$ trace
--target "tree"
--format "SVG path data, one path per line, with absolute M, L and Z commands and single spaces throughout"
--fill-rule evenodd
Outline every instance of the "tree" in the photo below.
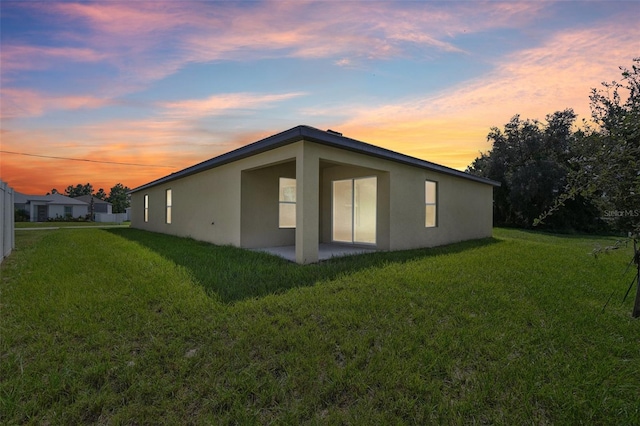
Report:
M 131 189 L 125 186 L 118 182 L 115 186 L 110 189 L 109 197 L 106 200 L 112 204 L 112 209 L 113 213 L 124 213 L 130 205 L 130 198 L 128 193 Z
M 534 219 L 550 207 L 558 192 L 565 186 L 569 165 L 570 148 L 576 139 L 572 127 L 577 115 L 570 108 L 546 116 L 546 123 L 529 119 L 523 120 L 517 114 L 504 126 L 504 130 L 493 127 L 486 138 L 492 142 L 492 148 L 489 152 L 481 154 L 466 170 L 471 173 L 501 182 L 501 187 L 494 189 L 494 219 L 496 223 L 514 226 L 527 227 L 532 226 Z M 569 217 L 565 215 L 557 216 L 549 226 L 558 227 L 583 227 L 582 215 L 591 210 L 582 208 L 580 214 Z
M 55 188 L 54 187 L 51 191 L 46 194 L 46 195 L 59 194 L 59 191 Z
M 622 229 L 640 228 L 640 58 L 635 58 L 631 70 L 621 67 L 622 75 L 622 82 L 603 83 L 604 90 L 593 89 L 590 97 L 593 120 L 601 127 L 588 140 L 587 148 L 590 152 L 584 154 L 581 168 L 595 171 L 593 178 L 594 195 L 606 212 L 615 212 L 615 224 Z M 622 101 L 622 95 L 628 93 L 627 101 Z
M 70 184 L 65 190 L 65 194 L 70 197 L 73 198 L 85 195 L 93 195 L 93 189 L 92 184 L 88 183 L 84 185 L 78 183 L 75 187 Z
M 567 177 L 567 184 L 563 192 L 556 199 L 554 204 L 539 218 L 538 223 L 543 223 L 553 216 L 563 211 L 566 203 L 580 196 L 587 198 L 600 209 L 600 213 L 616 229 L 628 231 L 640 231 L 640 58 L 634 58 L 631 70 L 621 66 L 622 82 L 602 83 L 603 89 L 593 89 L 590 96 L 592 116 L 595 127 L 586 125 L 580 134 L 571 159 L 571 170 Z
M 105 192 L 103 188 L 100 188 L 93 196 L 101 200 L 106 200 L 108 196 L 106 192 Z

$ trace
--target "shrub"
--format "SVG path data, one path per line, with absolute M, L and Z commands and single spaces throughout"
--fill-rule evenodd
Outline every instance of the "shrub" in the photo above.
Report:
M 14 218 L 15 222 L 29 222 L 30 220 L 30 216 L 28 212 L 22 209 L 17 209 L 17 207 L 14 211 Z

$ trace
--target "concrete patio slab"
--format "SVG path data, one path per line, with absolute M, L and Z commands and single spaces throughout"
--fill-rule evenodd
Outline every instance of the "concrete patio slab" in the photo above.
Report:
M 372 248 L 350 246 L 346 245 L 323 243 L 319 245 L 319 261 L 327 260 L 332 258 L 374 252 L 377 250 Z M 272 247 L 251 249 L 255 251 L 260 251 L 279 256 L 290 261 L 295 262 L 295 246 L 283 246 L 281 247 Z

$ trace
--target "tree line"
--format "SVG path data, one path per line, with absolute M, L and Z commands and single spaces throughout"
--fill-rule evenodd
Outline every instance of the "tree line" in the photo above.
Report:
M 591 121 L 584 120 L 578 125 L 576 113 L 570 108 L 547 115 L 544 121 L 525 119 L 516 114 L 502 129 L 493 127 L 486 138 L 492 143 L 492 148 L 474 160 L 466 172 L 499 181 L 502 185 L 494 190 L 494 224 L 527 228 L 537 226 L 560 230 L 593 231 L 608 229 L 640 232 L 640 58 L 634 58 L 631 69 L 620 67 L 622 80 L 602 83 L 601 89 L 592 89 L 590 96 Z
M 97 198 L 108 202 L 112 204 L 112 213 L 124 213 L 130 205 L 130 198 L 128 193 L 131 189 L 120 183 L 118 183 L 111 188 L 108 195 L 103 188 L 99 188 L 95 193 L 93 186 L 89 183 L 85 184 L 69 185 L 64 191 L 64 193 L 59 192 L 55 187 L 46 195 L 58 193 L 74 198 L 86 195 L 91 195 Z

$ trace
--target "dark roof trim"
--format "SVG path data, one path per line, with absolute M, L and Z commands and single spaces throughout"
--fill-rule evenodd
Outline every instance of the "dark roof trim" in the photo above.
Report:
M 131 194 L 160 184 L 169 182 L 245 158 L 295 142 L 304 140 L 372 156 L 466 179 L 494 186 L 500 186 L 499 182 L 476 176 L 454 169 L 416 158 L 343 136 L 333 131 L 324 131 L 308 126 L 301 125 L 242 147 L 140 186 L 130 191 Z

